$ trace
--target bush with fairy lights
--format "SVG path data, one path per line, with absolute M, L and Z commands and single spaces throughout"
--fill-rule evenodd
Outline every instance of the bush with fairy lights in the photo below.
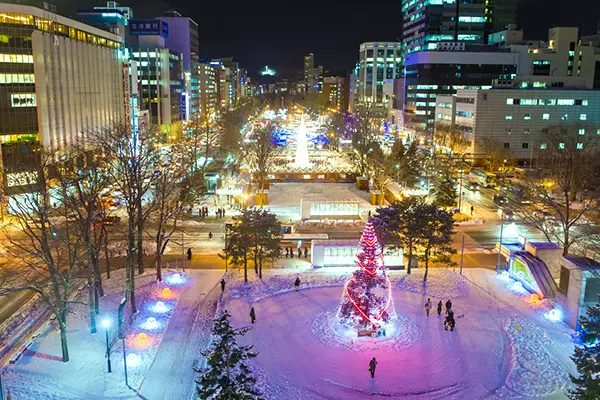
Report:
M 392 297 L 391 286 L 383 260 L 381 247 L 372 224 L 368 222 L 363 231 L 360 241 L 361 250 L 357 253 L 355 263 L 358 268 L 354 271 L 352 276 L 345 284 L 343 291 L 341 304 L 338 315 L 340 322 L 345 326 L 357 329 L 376 329 L 383 326 L 396 318 Z

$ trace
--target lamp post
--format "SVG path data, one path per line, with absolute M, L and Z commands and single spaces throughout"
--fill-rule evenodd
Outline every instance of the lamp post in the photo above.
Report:
M 463 212 L 462 211 L 462 188 L 463 168 L 459 169 L 459 213 Z
M 105 329 L 106 345 L 107 365 L 108 369 L 108 373 L 112 373 L 110 354 L 109 336 L 110 320 L 106 319 L 102 321 L 102 324 Z
M 503 231 L 504 212 L 503 210 L 499 210 L 501 211 L 501 227 L 500 232 L 499 247 L 498 251 L 497 268 L 497 274 L 501 273 L 500 272 L 501 252 L 502 245 Z
M 124 372 L 125 382 L 128 387 L 127 359 L 126 354 L 126 347 L 125 336 L 123 330 L 123 311 L 127 301 L 127 298 L 123 298 L 119 306 L 118 311 L 118 338 L 122 339 L 123 343 L 122 344 L 123 352 Z

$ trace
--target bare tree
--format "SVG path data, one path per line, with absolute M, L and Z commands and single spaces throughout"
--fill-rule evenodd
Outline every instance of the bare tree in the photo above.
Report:
M 593 232 L 585 215 L 590 217 L 600 197 L 600 139 L 596 133 L 599 128 L 582 125 L 562 125 L 548 128 L 547 132 L 542 134 L 541 140 L 545 148 L 540 154 L 540 173 L 536 176 L 526 175 L 521 181 L 521 190 L 507 193 L 509 202 L 523 220 L 543 232 L 550 241 L 556 242 L 563 246 L 563 254 L 568 256 L 571 245 Z M 524 204 L 524 196 L 532 200 L 532 204 Z
M 156 170 L 157 173 L 154 181 L 152 202 L 149 205 L 150 216 L 156 223 L 156 233 L 152 236 L 156 246 L 156 266 L 157 280 L 162 282 L 162 258 L 168 242 L 177 228 L 177 223 L 182 212 L 186 207 L 190 205 L 194 197 L 189 194 L 185 187 L 184 178 L 187 174 L 187 166 L 177 162 L 180 147 L 174 145 L 161 155 L 161 160 L 157 163 Z
M 99 297 L 104 295 L 99 264 L 99 254 L 106 230 L 101 228 L 108 215 L 103 213 L 100 198 L 102 193 L 109 185 L 109 178 L 105 171 L 105 166 L 97 151 L 91 149 L 73 148 L 61 157 L 60 165 L 55 169 L 59 192 L 59 201 L 62 205 L 65 217 L 74 221 L 73 225 L 82 242 L 86 257 L 81 260 L 87 276 L 88 286 L 91 333 L 96 333 L 95 313 L 99 313 Z
M 501 164 L 511 164 L 514 159 L 514 155 L 509 149 L 505 149 L 503 145 L 495 138 L 491 136 L 488 136 L 477 139 L 477 145 L 476 145 L 483 155 L 485 163 L 488 165 L 489 171 L 493 173 Z
M 264 190 L 264 185 L 274 165 L 274 157 L 278 151 L 277 146 L 273 140 L 273 134 L 275 127 L 273 124 L 269 124 L 253 133 L 247 146 L 247 159 L 250 165 L 254 179 L 257 184 L 256 194 L 261 196 Z
M 451 150 L 452 153 L 463 154 L 471 144 L 471 142 L 466 132 L 454 125 L 442 123 L 436 124 L 434 138 L 438 145 L 445 147 Z
M 95 135 L 96 144 L 102 149 L 105 163 L 111 166 L 107 171 L 111 177 L 114 187 L 120 191 L 124 200 L 128 218 L 127 240 L 126 283 L 126 296 L 130 303 L 133 313 L 137 312 L 135 297 L 135 266 L 137 253 L 138 272 L 143 274 L 143 251 L 142 247 L 144 211 L 142 207 L 142 202 L 152 186 L 155 178 L 155 163 L 157 154 L 151 142 L 152 136 L 150 131 L 144 140 L 139 132 L 133 132 L 128 124 L 117 124 Z
M 385 117 L 385 109 L 372 103 L 365 103 L 356 107 L 354 118 L 355 119 L 354 126 L 351 130 L 352 134 L 352 145 L 348 154 L 349 158 L 357 164 L 361 176 L 366 176 L 369 172 L 369 154 L 373 149 L 373 144 L 377 142 L 380 132 L 381 125 Z
M 59 327 L 63 362 L 69 362 L 69 355 L 67 341 L 67 318 L 72 304 L 73 288 L 76 282 L 76 274 L 80 259 L 85 257 L 82 242 L 68 220 L 55 217 L 52 206 L 54 202 L 51 194 L 56 183 L 51 177 L 57 168 L 52 155 L 40 152 L 40 162 L 37 170 L 22 173 L 26 176 L 21 184 L 26 188 L 26 193 L 20 196 L 15 196 L 9 207 L 9 211 L 14 217 L 14 224 L 22 231 L 18 233 L 7 231 L 6 235 L 9 241 L 8 252 L 12 258 L 21 262 L 23 267 L 12 265 L 10 271 L 6 271 L 0 284 L 0 297 L 22 291 L 32 291 L 37 294 L 55 317 Z M 18 268 L 19 273 L 15 273 L 14 268 Z

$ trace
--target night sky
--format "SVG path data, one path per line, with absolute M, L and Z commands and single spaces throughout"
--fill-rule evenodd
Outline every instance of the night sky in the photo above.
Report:
M 201 55 L 212 58 L 234 56 L 253 76 L 265 63 L 287 74 L 292 70 L 302 70 L 303 55 L 314 52 L 317 64 L 334 73 L 352 69 L 357 60 L 359 43 L 370 41 L 394 41 L 401 36 L 401 25 L 400 0 L 371 0 L 367 1 L 319 0 L 276 1 L 267 0 L 130 0 L 120 3 L 134 8 L 134 15 L 139 18 L 157 16 L 170 7 L 192 18 L 199 24 Z M 594 33 L 600 21 L 600 0 L 520 0 L 517 24 L 523 28 L 527 39 L 547 39 L 547 29 L 554 26 L 581 26 L 586 34 Z M 104 0 L 84 0 L 75 2 L 77 8 L 92 7 L 99 4 L 105 5 Z M 61 14 L 73 6 L 73 0 L 56 0 Z

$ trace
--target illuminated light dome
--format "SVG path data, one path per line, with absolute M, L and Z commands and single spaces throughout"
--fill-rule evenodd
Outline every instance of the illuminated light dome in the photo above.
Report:
M 530 295 L 530 300 L 532 304 L 537 304 L 540 300 L 540 296 L 536 293 L 534 293 Z
M 160 328 L 162 324 L 153 317 L 149 317 L 144 323 L 140 325 L 143 329 L 148 330 L 156 330 Z
M 563 315 L 562 311 L 556 308 L 555 308 L 546 313 L 545 312 L 545 317 L 550 320 L 555 322 L 560 321 L 562 320 L 563 316 Z
M 147 334 L 142 332 L 137 335 L 136 338 L 137 343 L 141 345 L 145 344 L 148 340 L 148 338 Z
M 524 292 L 525 290 L 521 282 L 517 281 L 511 285 L 511 290 L 515 291 L 516 292 Z
M 150 309 L 154 312 L 158 314 L 163 314 L 169 311 L 171 309 L 167 306 L 166 306 L 164 302 L 160 301 L 159 301 Z
M 127 361 L 127 367 L 136 367 L 140 365 L 141 361 L 140 356 L 135 353 L 131 353 L 126 356 Z
M 186 280 L 185 279 L 181 274 L 177 273 L 167 277 L 166 279 L 168 284 L 175 285 L 179 285 L 184 284 Z
M 166 298 L 171 298 L 173 295 L 173 293 L 171 289 L 169 288 L 164 288 L 161 293 L 161 297 Z

